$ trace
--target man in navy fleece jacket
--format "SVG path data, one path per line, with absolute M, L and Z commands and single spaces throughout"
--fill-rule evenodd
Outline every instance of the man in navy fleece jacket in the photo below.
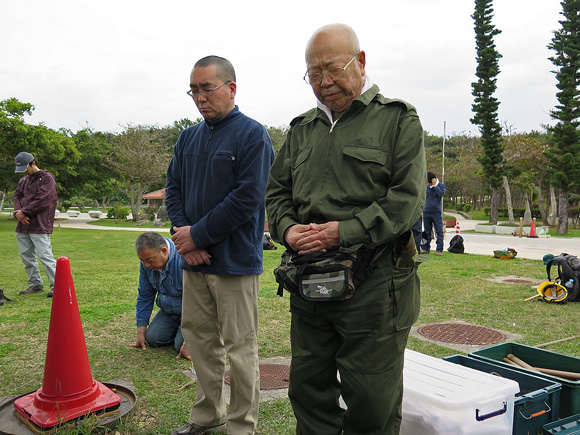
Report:
M 257 301 L 263 254 L 262 241 L 265 223 L 265 187 L 274 155 L 272 144 L 265 127 L 241 113 L 234 102 L 237 87 L 234 69 L 230 62 L 218 56 L 209 56 L 198 61 L 191 72 L 189 93 L 205 120 L 185 130 L 177 141 L 167 175 L 166 198 L 167 211 L 172 224 L 172 238 L 178 251 L 184 257 L 182 332 L 197 374 L 197 396 L 187 424 L 174 431 L 173 435 L 210 433 L 220 431 L 237 434 L 254 434 L 258 416 L 259 394 L 259 367 L 257 341 L 258 314 Z M 230 361 L 231 401 L 227 411 L 223 392 L 226 352 Z

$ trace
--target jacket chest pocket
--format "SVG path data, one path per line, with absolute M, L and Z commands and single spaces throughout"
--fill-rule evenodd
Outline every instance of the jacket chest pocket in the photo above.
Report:
M 344 167 L 341 171 L 338 183 L 342 185 L 348 191 L 352 190 L 352 186 L 357 186 L 358 195 L 367 192 L 374 196 L 379 192 L 385 192 L 389 183 L 388 152 L 378 148 L 355 145 L 346 145 L 343 149 L 343 156 Z M 366 198 L 373 200 L 375 198 Z
M 236 167 L 237 163 L 235 155 L 231 152 L 227 151 L 221 151 L 212 156 L 210 163 L 211 167 L 211 176 L 213 184 L 212 189 L 217 188 L 223 189 L 222 193 L 228 193 L 235 184 L 236 176 Z

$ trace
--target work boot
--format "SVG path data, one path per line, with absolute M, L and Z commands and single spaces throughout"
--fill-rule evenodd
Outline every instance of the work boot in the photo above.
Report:
M 172 432 L 171 435 L 199 435 L 222 432 L 225 433 L 226 429 L 226 423 L 220 425 L 214 426 L 201 426 L 194 423 L 188 423 Z
M 1 307 L 4 303 L 5 302 L 12 302 L 12 300 L 8 298 L 4 295 L 4 293 L 2 289 L 0 289 L 0 305 Z
M 42 285 L 38 285 L 36 286 L 29 286 L 27 289 L 23 290 L 20 291 L 19 294 L 23 295 L 35 293 L 43 292 L 44 290 Z
M 49 298 L 52 298 L 53 296 L 53 289 L 52 289 L 47 293 L 47 297 Z

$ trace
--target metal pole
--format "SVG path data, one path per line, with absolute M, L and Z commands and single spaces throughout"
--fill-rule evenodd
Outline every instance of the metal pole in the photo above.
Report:
M 442 154 L 442 165 L 441 182 L 444 183 L 444 179 L 445 165 L 444 160 L 445 162 L 445 150 L 446 130 L 446 121 L 444 121 L 443 137 Z M 443 205 L 443 196 L 441 199 L 441 207 L 442 213 L 444 208 Z
M 443 139 L 442 152 L 442 169 L 441 180 L 444 184 L 445 162 L 444 164 L 445 158 L 445 151 L 446 131 L 446 121 L 444 121 Z

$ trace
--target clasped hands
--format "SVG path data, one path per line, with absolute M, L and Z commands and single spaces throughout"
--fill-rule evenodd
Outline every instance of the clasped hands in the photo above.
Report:
M 23 224 L 26 225 L 30 224 L 30 218 L 24 214 L 21 210 L 18 210 L 14 212 L 14 217 Z
M 209 265 L 211 256 L 209 254 L 206 249 L 197 249 L 191 237 L 190 230 L 191 226 L 185 226 L 183 227 L 173 227 L 174 232 L 172 239 L 179 254 L 181 254 L 190 266 L 195 266 L 203 264 Z
M 339 224 L 336 220 L 322 224 L 316 224 L 312 223 L 307 225 L 299 224 L 290 227 L 285 233 L 284 238 L 287 244 L 300 255 L 304 255 L 311 252 L 320 251 L 326 252 L 328 250 L 339 246 Z

